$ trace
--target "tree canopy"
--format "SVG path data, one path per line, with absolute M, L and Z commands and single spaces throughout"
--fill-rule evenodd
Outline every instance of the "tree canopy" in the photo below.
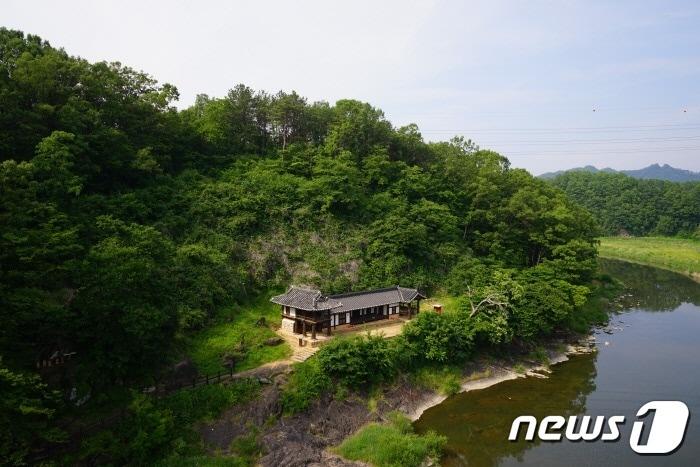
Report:
M 638 179 L 619 173 L 591 173 L 583 171 L 570 171 L 558 176 L 552 180 L 553 184 L 565 191 L 568 196 L 580 205 L 586 207 L 594 216 L 606 235 L 628 234 L 638 236 L 651 235 L 674 236 L 700 236 L 700 182 L 676 182 L 657 180 Z
M 425 142 L 416 124 L 396 129 L 380 110 L 362 101 L 311 102 L 293 92 L 266 93 L 238 84 L 223 98 L 200 95 L 192 106 L 179 112 L 171 105 L 178 95 L 175 87 L 118 63 L 92 63 L 72 56 L 35 36 L 0 28 L 0 322 L 0 352 L 9 378 L 20 378 L 29 391 L 37 392 L 37 382 L 14 373 L 35 372 L 37 362 L 59 352 L 75 352 L 74 371 L 60 382 L 65 392 L 76 386 L 83 393 L 114 385 L 129 385 L 149 380 L 166 361 L 179 336 L 204 326 L 217 308 L 293 282 L 311 284 L 331 293 L 400 283 L 429 290 L 444 286 L 455 293 L 483 293 L 492 284 L 507 284 L 515 307 L 508 315 L 515 330 L 525 338 L 553 327 L 580 302 L 580 286 L 589 280 L 594 269 L 596 225 L 590 214 L 570 200 L 562 190 L 510 165 L 506 158 L 462 138 L 437 143 Z M 482 326 L 473 337 L 504 341 L 503 328 Z M 435 360 L 460 349 L 436 348 Z

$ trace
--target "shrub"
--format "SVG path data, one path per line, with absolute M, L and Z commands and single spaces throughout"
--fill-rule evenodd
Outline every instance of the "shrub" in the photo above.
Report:
M 257 394 L 260 386 L 251 378 L 231 384 L 216 384 L 178 391 L 161 400 L 159 406 L 169 410 L 173 413 L 178 424 L 191 424 L 196 421 L 216 418 L 224 409 L 249 400 Z
M 396 370 L 395 363 L 395 346 L 381 335 L 369 335 L 342 339 L 335 339 L 321 349 L 318 353 L 318 359 L 323 370 L 326 374 L 339 380 L 344 384 L 352 388 L 370 387 L 376 384 L 390 380 L 394 375 Z
M 331 387 L 331 381 L 327 374 L 323 372 L 320 364 L 317 358 L 310 358 L 304 362 L 296 364 L 288 382 L 283 390 L 281 398 L 282 409 L 284 414 L 289 415 L 297 413 L 307 409 L 312 402 Z
M 252 427 L 248 434 L 237 437 L 232 442 L 230 448 L 231 452 L 237 456 L 245 465 L 255 465 L 255 462 L 262 452 L 262 449 L 258 441 L 258 430 Z
M 57 428 L 52 428 L 49 423 L 61 406 L 60 393 L 49 390 L 48 386 L 42 382 L 38 376 L 14 372 L 5 367 L 0 356 L 0 415 L 0 459 L 4 459 L 9 465 L 23 465 L 26 457 L 34 447 L 45 442 L 59 442 L 64 440 L 65 434 Z
M 551 272 L 546 268 L 533 268 L 520 274 L 520 278 L 523 285 L 523 292 L 513 303 L 513 309 L 511 317 L 511 324 L 517 337 L 526 340 L 532 340 L 539 336 L 550 334 L 555 327 L 561 324 L 571 316 L 575 309 L 584 305 L 590 289 L 584 286 L 577 286 L 551 276 Z
M 409 418 L 405 416 L 402 412 L 398 411 L 393 411 L 386 415 L 388 419 L 392 426 L 402 433 L 413 433 L 413 429 L 412 424 Z
M 529 353 L 528 358 L 536 362 L 546 366 L 550 364 L 550 359 L 545 348 L 538 346 L 533 350 Z
M 410 420 L 400 413 L 397 412 L 390 414 L 390 424 L 370 423 L 342 443 L 335 451 L 347 459 L 367 462 L 379 467 L 409 467 L 422 465 L 427 458 L 439 458 L 446 443 L 446 438 L 431 431 L 422 436 L 414 433 Z
M 460 361 L 467 357 L 472 351 L 474 342 L 474 331 L 468 323 L 468 315 L 459 312 L 453 313 L 449 312 L 444 314 L 430 313 L 421 313 L 404 327 L 403 334 L 407 352 L 419 360 L 430 362 L 455 362 Z
M 198 437 L 191 427 L 195 422 L 216 417 L 225 409 L 248 400 L 256 395 L 259 385 L 252 380 L 245 380 L 234 384 L 203 386 L 192 389 L 183 389 L 159 400 L 140 394 L 135 395 L 129 407 L 129 415 L 112 430 L 102 431 L 84 441 L 77 461 L 69 463 L 132 465 L 152 465 L 159 461 L 165 465 L 199 465 L 196 460 L 179 459 L 182 456 L 196 454 L 198 450 Z M 218 460 L 211 465 L 233 465 Z
M 455 366 L 434 366 L 430 365 L 419 369 L 415 371 L 413 377 L 416 383 L 422 386 L 440 393 L 444 395 L 452 395 L 458 393 L 461 388 L 461 383 L 462 375 L 460 369 Z

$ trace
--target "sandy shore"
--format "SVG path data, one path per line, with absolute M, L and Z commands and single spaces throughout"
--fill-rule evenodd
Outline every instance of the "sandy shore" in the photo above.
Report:
M 460 393 L 487 388 L 505 381 L 527 377 L 545 377 L 551 371 L 548 367 L 567 361 L 571 355 L 595 352 L 595 339 L 592 334 L 573 344 L 568 344 L 564 350 L 548 349 L 549 359 L 549 365 L 540 365 L 524 360 L 513 362 L 499 361 L 485 365 L 483 369 L 488 371 L 488 376 L 472 379 L 468 378 L 462 383 Z M 433 394 L 406 415 L 413 421 L 417 421 L 425 411 L 441 403 L 449 397 L 441 394 Z M 520 372 L 514 370 L 517 365 L 521 366 Z

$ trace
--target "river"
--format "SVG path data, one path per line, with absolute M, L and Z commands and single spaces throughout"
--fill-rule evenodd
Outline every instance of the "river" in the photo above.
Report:
M 620 312 L 613 315 L 607 328 L 595 330 L 598 353 L 573 356 L 570 360 L 553 366 L 549 378 L 528 377 L 503 382 L 485 389 L 458 394 L 427 410 L 414 425 L 419 434 L 431 429 L 448 437 L 446 454 L 442 461 L 444 466 L 573 465 L 700 465 L 700 334 L 700 285 L 683 276 L 655 268 L 615 261 L 601 260 L 602 270 L 623 282 L 629 289 L 629 295 L 623 299 Z M 512 422 L 518 415 L 535 415 L 539 421 L 546 415 L 605 415 L 625 415 L 626 423 L 620 427 L 621 437 L 617 442 L 559 442 L 525 441 L 509 442 L 507 438 Z M 641 456 L 630 449 L 629 439 L 636 412 L 643 404 L 652 400 L 680 400 L 686 402 L 691 414 L 684 444 L 671 456 Z

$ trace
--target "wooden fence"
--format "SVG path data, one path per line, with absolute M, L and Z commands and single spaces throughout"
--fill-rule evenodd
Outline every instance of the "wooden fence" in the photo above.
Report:
M 161 397 L 176 391 L 183 389 L 190 389 L 205 385 L 216 384 L 239 379 L 243 379 L 250 376 L 233 372 L 233 367 L 229 367 L 228 371 L 220 371 L 215 374 L 210 374 L 194 377 L 189 380 L 181 379 L 163 383 L 157 382 L 154 386 L 144 387 L 141 392 L 145 394 L 150 394 L 157 397 Z

